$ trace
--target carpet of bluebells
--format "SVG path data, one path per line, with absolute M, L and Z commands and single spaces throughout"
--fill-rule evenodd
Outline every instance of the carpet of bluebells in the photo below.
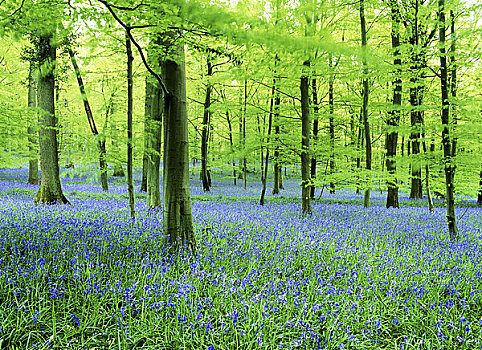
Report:
M 197 177 L 191 180 L 194 222 L 199 254 L 195 257 L 184 254 L 168 258 L 162 245 L 162 215 L 149 213 L 145 205 L 145 194 L 137 192 L 137 219 L 134 223 L 128 216 L 126 186 L 123 179 L 111 179 L 109 192 L 103 194 L 99 185 L 80 177 L 62 174 L 63 190 L 73 205 L 33 205 L 33 199 L 38 187 L 26 184 L 27 169 L 0 169 L 0 349 L 7 349 L 234 349 L 482 349 L 482 285 L 481 212 L 471 200 L 465 200 L 457 211 L 460 240 L 453 244 L 448 239 L 443 202 L 437 202 L 434 214 L 429 212 L 424 201 L 410 201 L 401 194 L 402 209 L 385 209 L 384 195 L 374 191 L 370 208 L 363 210 L 361 196 L 349 190 L 338 190 L 336 194 L 325 193 L 313 203 L 313 216 L 300 217 L 299 179 L 285 179 L 285 189 L 279 196 L 268 195 L 265 206 L 258 206 L 261 184 L 250 180 L 248 189 L 233 186 L 230 180 L 219 177 L 210 193 L 204 193 Z

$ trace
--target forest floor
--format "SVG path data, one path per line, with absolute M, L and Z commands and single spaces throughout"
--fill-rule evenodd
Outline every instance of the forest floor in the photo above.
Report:
M 411 201 L 401 195 L 402 209 L 385 209 L 384 195 L 375 192 L 369 210 L 363 209 L 361 196 L 345 189 L 331 195 L 325 190 L 322 197 L 313 202 L 313 216 L 300 217 L 299 180 L 285 180 L 286 189 L 278 196 L 268 195 L 265 206 L 259 206 L 260 185 L 251 181 L 247 190 L 232 185 L 230 180 L 214 181 L 212 191 L 204 194 L 197 178 L 191 180 L 192 206 L 199 253 L 196 257 L 184 256 L 169 260 L 162 256 L 161 238 L 162 216 L 147 213 L 145 194 L 137 193 L 137 219 L 134 223 L 128 216 L 126 186 L 123 179 L 111 180 L 109 192 L 102 193 L 100 186 L 82 178 L 63 176 L 63 190 L 73 205 L 47 206 L 32 204 L 38 186 L 26 185 L 27 169 L 0 169 L 0 349 L 267 349 L 482 349 L 482 285 L 482 211 L 467 199 L 457 211 L 460 240 L 452 244 L 447 237 L 444 202 L 438 200 L 434 213 L 429 213 L 424 201 Z

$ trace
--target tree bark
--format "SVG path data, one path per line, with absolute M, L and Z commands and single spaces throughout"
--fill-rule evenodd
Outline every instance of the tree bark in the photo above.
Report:
M 302 126 L 301 145 L 301 155 L 302 195 L 302 215 L 311 214 L 312 211 L 310 197 L 310 189 L 311 185 L 310 172 L 310 160 L 309 156 L 310 152 L 309 144 L 310 130 L 310 121 L 309 98 L 309 77 L 310 61 L 306 60 L 303 64 L 303 72 L 300 81 L 301 103 Z
M 330 53 L 329 58 L 329 63 L 330 71 L 328 92 L 329 104 L 329 129 L 330 151 L 330 158 L 329 162 L 330 170 L 330 176 L 333 176 L 335 172 L 335 139 L 334 116 L 334 71 L 332 59 L 332 55 Z M 332 177 L 330 184 L 330 193 L 335 193 L 335 184 Z
M 91 108 L 88 100 L 80 70 L 76 60 L 75 55 L 71 47 L 69 45 L 67 48 L 74 71 L 78 84 L 81 96 L 88 121 L 92 134 L 97 137 L 97 141 L 99 152 L 99 168 L 101 181 L 102 191 L 108 191 L 107 172 L 106 156 L 105 137 L 104 135 L 99 135 L 95 122 Z
M 482 206 L 482 168 L 479 173 L 479 187 L 477 200 L 477 204 L 480 206 Z
M 129 210 L 131 218 L 135 220 L 135 202 L 133 182 L 133 78 L 132 74 L 133 58 L 131 46 L 128 30 L 126 32 L 126 42 L 127 64 L 127 88 L 128 86 L 127 95 L 127 178 L 129 202 Z
M 458 231 L 456 223 L 454 199 L 454 191 L 455 161 L 455 143 L 449 127 L 450 119 L 450 110 L 449 91 L 448 76 L 446 44 L 445 25 L 445 0 L 438 0 L 439 22 L 438 21 L 439 28 L 440 71 L 441 89 L 442 111 L 441 117 L 443 129 L 442 134 L 442 141 L 444 157 L 444 162 L 446 186 L 447 219 L 449 235 L 451 240 L 458 240 Z
M 410 135 L 411 155 L 412 155 L 410 163 L 411 171 L 411 183 L 410 198 L 415 199 L 419 199 L 423 197 L 422 189 L 421 166 L 421 161 L 419 156 L 420 152 L 420 138 L 421 134 L 420 129 L 423 123 L 423 112 L 420 110 L 422 102 L 422 96 L 421 73 L 423 65 L 423 61 L 422 54 L 419 47 L 420 41 L 419 37 L 420 31 L 418 22 L 419 18 L 419 0 L 415 0 L 415 12 L 411 29 L 412 33 L 409 39 L 411 46 L 411 69 L 412 75 L 410 79 L 410 104 L 411 108 L 410 117 L 412 130 Z
M 317 82 L 316 78 L 312 78 L 312 86 L 313 120 L 313 140 L 315 144 L 314 148 L 316 149 L 316 143 L 318 138 L 319 124 L 318 116 L 319 108 L 317 90 Z M 316 155 L 312 155 L 311 160 L 310 174 L 312 181 L 316 176 L 317 160 L 315 156 Z M 310 188 L 310 198 L 313 199 L 315 198 L 315 188 L 316 190 L 314 183 Z
M 276 75 L 273 79 L 273 84 L 271 93 L 270 106 L 270 111 L 268 121 L 268 126 L 266 146 L 266 152 L 262 177 L 262 191 L 260 199 L 260 205 L 264 205 L 264 202 L 267 184 L 268 169 L 269 155 L 269 151 L 270 141 L 272 126 L 273 114 L 277 112 L 275 112 L 275 105 Z M 276 74 L 276 70 L 274 73 Z
M 244 190 L 248 189 L 247 188 L 247 169 L 246 148 L 246 124 L 247 102 L 248 95 L 247 86 L 247 79 L 245 79 L 244 82 L 244 106 L 242 116 L 242 138 L 243 160 L 243 164 L 244 186 Z
M 146 77 L 145 86 L 145 101 L 144 106 L 145 110 L 144 117 L 144 147 L 142 167 L 142 175 L 140 189 L 141 192 L 147 192 L 147 182 L 149 162 L 150 133 L 150 129 L 149 125 L 151 118 L 151 107 L 153 96 L 153 92 L 154 86 L 151 81 L 151 77 Z
M 146 80 L 146 99 L 145 103 L 146 113 L 145 128 L 146 132 L 145 137 L 145 148 L 144 155 L 147 156 L 147 165 L 146 167 L 147 173 L 146 185 L 147 193 L 146 203 L 149 211 L 156 211 L 161 209 L 160 178 L 160 161 L 161 147 L 162 125 L 163 101 L 163 94 L 161 84 L 157 81 L 152 81 L 149 76 Z M 151 38 L 148 55 L 149 63 L 154 71 L 159 71 L 161 63 L 160 55 L 162 54 L 160 48 L 162 44 L 162 36 L 158 34 Z
M 29 171 L 28 184 L 39 184 L 38 167 L 38 160 L 37 139 L 38 135 L 36 129 L 36 123 L 33 122 L 31 115 L 36 115 L 37 101 L 37 88 L 35 75 L 36 65 L 34 61 L 30 60 L 29 72 L 28 81 L 28 106 L 30 110 L 29 112 L 27 132 L 28 136 L 29 162 Z
M 370 183 L 371 181 L 370 176 L 372 159 L 371 138 L 368 117 L 369 89 L 367 55 L 367 37 L 364 7 L 364 0 L 360 0 L 360 18 L 361 30 L 362 52 L 362 64 L 363 68 L 362 87 L 362 105 L 361 109 L 362 115 L 365 140 L 365 151 L 366 159 L 367 181 L 364 196 L 364 208 L 369 208 L 370 192 Z
M 396 174 L 396 163 L 395 159 L 397 150 L 398 133 L 395 128 L 399 125 L 400 118 L 402 97 L 401 62 L 400 52 L 399 48 L 400 44 L 400 10 L 398 4 L 398 0 L 391 0 L 391 6 L 392 26 L 391 35 L 394 60 L 394 64 L 393 95 L 393 109 L 389 114 L 387 121 L 387 125 L 389 129 L 386 135 L 386 165 L 389 177 L 387 181 L 388 190 L 386 203 L 386 207 L 399 208 L 398 189 Z
M 56 60 L 56 49 L 51 45 L 52 34 L 40 35 L 37 46 L 39 70 L 38 74 L 37 91 L 37 98 L 39 110 L 39 144 L 42 180 L 34 201 L 36 203 L 53 204 L 57 203 L 64 204 L 70 204 L 62 191 L 59 174 L 58 155 L 57 132 L 57 122 L 55 114 L 55 87 L 54 68 Z
M 170 56 L 163 61 L 161 68 L 162 76 L 169 94 L 165 98 L 163 123 L 164 127 L 163 182 L 163 201 L 164 205 L 163 216 L 163 231 L 167 243 L 171 246 L 170 251 L 177 250 L 182 244 L 195 253 L 197 249 L 193 226 L 189 180 L 189 158 L 188 125 L 186 102 L 186 85 L 184 51 L 182 44 L 178 42 L 176 33 L 171 31 L 165 34 L 168 39 Z
M 208 149 L 209 137 L 210 121 L 211 113 L 210 109 L 211 103 L 211 92 L 212 88 L 210 80 L 213 74 L 212 57 L 211 59 L 210 53 L 207 53 L 207 77 L 206 92 L 205 96 L 203 118 L 202 122 L 201 143 L 201 178 L 204 192 L 209 192 L 210 188 L 211 182 L 208 176 Z
M 226 111 L 226 119 L 228 124 L 229 134 L 230 147 L 231 153 L 234 153 L 234 149 L 233 132 L 232 123 L 230 118 L 229 111 Z M 236 163 L 233 157 L 232 165 L 233 167 L 233 185 L 236 186 L 237 184 L 236 164 Z
M 147 205 L 150 210 L 161 210 L 160 180 L 160 161 L 161 143 L 162 121 L 162 109 L 163 105 L 162 100 L 162 92 L 159 85 L 155 84 L 152 88 L 151 108 L 148 128 L 149 148 L 148 158 L 147 193 Z

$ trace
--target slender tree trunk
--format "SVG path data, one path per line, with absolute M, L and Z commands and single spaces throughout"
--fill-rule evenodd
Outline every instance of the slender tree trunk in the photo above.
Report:
M 400 12 L 398 4 L 398 0 L 391 0 L 392 26 L 392 35 L 391 35 L 395 69 L 393 83 L 393 111 L 388 115 L 387 123 L 389 130 L 386 135 L 386 151 L 387 155 L 386 160 L 386 165 L 389 177 L 387 181 L 388 189 L 386 207 L 399 208 L 398 189 L 396 174 L 396 163 L 395 159 L 397 149 L 398 133 L 395 129 L 399 125 L 401 109 L 402 95 L 402 81 L 400 77 L 401 73 L 401 60 L 399 47 L 400 45 Z
M 135 220 L 135 202 L 133 182 L 133 78 L 132 74 L 133 58 L 131 47 L 131 42 L 129 38 L 128 33 L 126 31 L 127 75 L 127 85 L 128 89 L 127 98 L 127 178 L 129 202 L 129 209 L 131 218 Z
M 53 204 L 57 203 L 64 204 L 69 204 L 69 202 L 63 193 L 60 181 L 58 159 L 57 128 L 57 122 L 55 114 L 55 88 L 54 67 L 56 60 L 56 49 L 51 45 L 52 34 L 46 34 L 39 37 L 37 49 L 38 55 L 39 66 L 37 88 L 37 98 L 39 110 L 39 142 L 40 158 L 42 181 L 35 198 L 35 203 Z
M 274 121 L 275 127 L 275 142 L 273 172 L 273 186 L 272 193 L 273 195 L 278 194 L 279 194 L 280 188 L 281 168 L 279 162 L 279 155 L 280 157 L 279 148 L 278 137 L 280 129 L 278 123 L 278 119 L 275 115 Z
M 317 90 L 317 82 L 316 78 L 312 78 L 312 86 L 313 120 L 313 140 L 315 144 L 313 148 L 317 149 L 316 148 L 316 144 L 318 140 L 318 135 L 319 123 L 318 116 L 319 108 Z M 315 156 L 316 155 L 312 155 L 311 160 L 310 174 L 312 181 L 316 176 L 317 160 Z M 313 199 L 315 198 L 315 188 L 314 183 L 310 188 L 310 198 Z
M 28 85 L 28 106 L 31 110 L 29 114 L 27 131 L 28 137 L 29 161 L 29 171 L 28 184 L 39 184 L 38 167 L 38 161 L 37 138 L 38 136 L 35 125 L 38 123 L 34 123 L 32 119 L 31 115 L 38 113 L 33 111 L 35 111 L 37 107 L 37 91 L 35 74 L 36 66 L 35 62 L 31 59 L 29 68 Z
M 147 182 L 149 162 L 150 134 L 150 128 L 149 124 L 151 120 L 151 107 L 153 96 L 153 92 L 154 86 L 151 81 L 151 77 L 146 77 L 145 86 L 145 101 L 144 108 L 145 106 L 144 121 L 144 147 L 142 169 L 142 175 L 140 189 L 141 192 L 147 192 Z
M 430 212 L 433 212 L 434 210 L 433 202 L 431 194 L 430 185 L 430 169 L 429 165 L 428 154 L 425 139 L 425 135 L 423 132 L 422 137 L 422 141 L 423 149 L 425 156 L 425 172 L 426 190 L 428 201 L 429 208 Z
M 244 190 L 248 189 L 247 188 L 247 169 L 246 148 L 246 124 L 247 102 L 248 95 L 247 86 L 247 81 L 245 78 L 244 85 L 244 106 L 242 118 L 242 136 L 243 158 L 243 162 L 244 184 Z
M 411 61 L 411 68 L 412 76 L 410 79 L 410 97 L 411 113 L 410 111 L 411 126 L 412 130 L 410 136 L 410 141 L 412 158 L 410 162 L 411 172 L 411 183 L 410 198 L 419 199 L 423 197 L 422 190 L 421 165 L 421 161 L 419 156 L 420 152 L 420 131 L 423 121 L 422 111 L 420 110 L 421 100 L 421 80 L 422 58 L 419 46 L 419 27 L 418 23 L 419 11 L 419 0 L 415 0 L 415 12 L 412 27 L 412 34 L 409 39 L 412 48 Z
M 330 158 L 329 162 L 330 168 L 330 174 L 333 178 L 335 171 L 335 140 L 334 117 L 334 70 L 333 65 L 332 56 L 330 53 L 329 58 L 329 62 L 330 72 L 328 93 L 329 103 L 329 128 L 330 150 Z M 330 182 L 330 193 L 335 193 L 335 184 L 332 178 Z
M 226 119 L 228 124 L 229 134 L 230 147 L 231 153 L 234 153 L 234 149 L 233 132 L 232 123 L 230 118 L 229 111 L 226 111 Z M 236 163 L 233 157 L 232 165 L 233 167 L 233 185 L 236 186 L 237 184 L 236 164 Z
M 309 144 L 310 130 L 310 121 L 309 98 L 309 77 L 310 61 L 306 60 L 303 64 L 303 72 L 300 81 L 301 103 L 302 126 L 301 149 L 301 155 L 302 195 L 302 215 L 311 214 L 312 211 L 310 197 L 310 189 L 311 185 L 310 172 L 310 160 L 309 156 L 310 152 Z
M 184 53 L 184 47 L 176 40 L 177 36 L 173 31 L 165 34 L 169 39 L 168 46 L 172 56 L 164 60 L 161 67 L 162 76 L 169 94 L 165 98 L 163 123 L 164 127 L 163 182 L 163 233 L 166 238 L 166 242 L 171 246 L 171 253 L 182 245 L 186 245 L 194 254 L 197 250 L 193 227 L 190 190 L 189 183 L 189 156 L 188 125 L 186 101 L 186 83 Z
M 442 102 L 442 114 L 441 116 L 443 129 L 442 134 L 442 142 L 444 155 L 446 190 L 447 220 L 449 234 L 451 240 L 458 240 L 458 231 L 456 223 L 454 199 L 454 190 L 455 160 L 455 140 L 451 134 L 452 132 L 449 127 L 450 121 L 450 113 L 449 90 L 448 77 L 447 58 L 445 32 L 445 0 L 438 0 L 439 20 L 439 37 L 440 59 L 441 98 Z
M 479 173 L 479 187 L 477 200 L 477 204 L 480 206 L 482 206 L 482 166 L 481 169 Z
M 71 47 L 69 46 L 67 48 L 74 71 L 78 84 L 84 107 L 90 128 L 93 135 L 98 138 L 99 160 L 99 169 L 100 173 L 102 190 L 104 191 L 108 191 L 107 173 L 106 155 L 105 138 L 104 134 L 99 136 L 91 108 L 88 100 L 80 70 L 76 60 L 75 55 Z
M 163 106 L 162 99 L 163 98 L 161 89 L 159 85 L 153 85 L 152 91 L 151 108 L 148 132 L 149 142 L 147 185 L 147 205 L 150 210 L 160 210 L 161 206 L 160 183 L 160 160 L 161 144 L 162 122 L 162 110 Z
M 370 192 L 370 184 L 371 180 L 370 177 L 372 157 L 371 141 L 371 137 L 368 118 L 369 89 L 367 57 L 367 45 L 366 28 L 364 6 L 364 0 L 360 0 L 360 19 L 361 27 L 362 53 L 363 76 L 362 81 L 363 90 L 362 95 L 362 111 L 363 125 L 365 137 L 366 165 L 368 181 L 367 182 L 364 195 L 364 208 L 369 208 Z
M 263 174 L 262 175 L 262 191 L 260 199 L 260 205 L 264 205 L 264 202 L 267 184 L 268 169 L 269 155 L 269 151 L 270 141 L 272 126 L 273 114 L 277 112 L 275 112 L 275 102 L 276 96 L 275 98 L 276 91 L 275 93 L 276 87 L 276 77 L 273 78 L 273 84 L 271 93 L 270 106 L 270 111 L 268 121 L 267 141 L 266 144 L 266 152 L 264 164 L 264 169 L 262 169 Z M 276 74 L 276 70 L 274 73 Z
M 210 80 L 213 74 L 212 59 L 209 52 L 207 54 L 207 78 L 206 91 L 204 105 L 204 110 L 202 123 L 201 144 L 201 178 L 203 186 L 203 190 L 206 192 L 210 191 L 210 181 L 208 177 L 208 147 L 209 137 L 210 121 L 211 113 L 210 109 L 211 103 L 211 94 L 212 86 Z
M 280 147 L 279 143 L 280 127 L 279 123 L 280 115 L 279 117 L 280 111 L 280 103 L 281 103 L 279 91 L 276 89 L 275 93 L 274 108 L 273 122 L 275 125 L 275 140 L 273 174 L 273 187 L 272 194 L 279 194 L 280 189 L 283 189 L 282 180 L 282 169 L 280 163 Z

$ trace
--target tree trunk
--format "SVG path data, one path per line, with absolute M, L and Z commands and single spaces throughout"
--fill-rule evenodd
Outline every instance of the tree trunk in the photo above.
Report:
M 279 139 L 280 129 L 279 121 L 280 115 L 279 117 L 280 111 L 280 101 L 281 103 L 279 91 L 276 89 L 275 93 L 274 108 L 274 112 L 273 119 L 275 126 L 275 147 L 274 151 L 273 180 L 273 187 L 272 194 L 279 194 L 280 189 L 283 189 L 282 180 L 282 171 L 279 159 L 280 155 Z
M 271 93 L 270 110 L 268 122 L 267 140 L 266 145 L 266 152 L 264 164 L 264 169 L 262 169 L 262 191 L 260 199 L 260 205 L 264 205 L 264 202 L 267 184 L 268 169 L 269 155 L 269 149 L 271 133 L 273 116 L 275 112 L 275 105 L 276 75 L 273 79 L 273 84 Z M 276 74 L 276 70 L 274 73 Z
M 411 171 L 411 183 L 410 198 L 415 199 L 419 199 L 423 197 L 422 190 L 421 167 L 421 162 L 419 157 L 420 151 L 420 129 L 423 122 L 422 111 L 420 110 L 421 102 L 421 79 L 422 59 L 419 46 L 419 27 L 418 23 L 419 11 L 419 0 L 415 1 L 415 12 L 412 27 L 412 34 L 409 39 L 412 51 L 411 56 L 411 69 L 412 75 L 410 79 L 410 102 L 411 108 L 410 117 L 412 130 L 410 136 L 411 153 L 412 155 L 410 163 Z
M 132 74 L 133 58 L 131 47 L 131 42 L 128 31 L 126 33 L 126 42 L 127 64 L 127 88 L 128 86 L 127 94 L 127 178 L 129 202 L 129 209 L 131 218 L 135 220 L 135 201 L 133 183 L 133 78 Z
M 230 147 L 231 153 L 234 153 L 234 147 L 233 134 L 232 123 L 229 115 L 229 111 L 226 111 L 226 119 L 228 124 L 229 134 Z M 233 185 L 236 186 L 237 184 L 236 164 L 234 158 L 233 159 L 232 163 L 233 169 Z
M 147 181 L 149 164 L 150 140 L 150 128 L 149 124 L 151 120 L 151 105 L 153 97 L 153 92 L 154 86 L 151 81 L 151 77 L 146 77 L 145 86 L 145 102 L 144 106 L 145 108 L 144 119 L 144 147 L 142 167 L 142 175 L 140 189 L 141 192 L 147 192 Z
M 363 70 L 362 87 L 362 105 L 361 109 L 363 121 L 365 144 L 367 178 L 368 176 L 364 196 L 364 208 L 369 208 L 370 192 L 370 184 L 371 180 L 370 176 L 372 156 L 371 143 L 371 136 L 369 127 L 368 114 L 369 92 L 368 70 L 367 61 L 367 45 L 366 28 L 364 8 L 364 0 L 360 0 L 360 16 L 361 30 L 362 52 L 362 62 Z
M 458 240 L 458 231 L 456 223 L 454 199 L 454 190 L 455 160 L 455 140 L 451 134 L 452 132 L 449 127 L 450 121 L 449 87 L 448 83 L 447 54 L 445 46 L 445 0 L 438 0 L 439 20 L 439 37 L 440 59 L 441 98 L 442 102 L 442 113 L 441 117 L 443 129 L 442 134 L 442 143 L 443 147 L 445 171 L 446 189 L 447 221 L 449 234 L 451 240 Z
M 433 202 L 431 194 L 430 185 L 430 176 L 429 161 L 427 155 L 428 154 L 425 139 L 425 135 L 423 132 L 422 137 L 422 141 L 423 149 L 425 156 L 425 172 L 426 190 L 428 201 L 429 208 L 430 212 L 433 212 L 434 210 Z
M 35 203 L 53 204 L 57 203 L 64 204 L 69 204 L 62 191 L 59 174 L 57 134 L 57 122 L 55 114 L 55 88 L 54 67 L 56 60 L 56 49 L 51 44 L 52 34 L 46 34 L 39 37 L 37 49 L 38 53 L 39 67 L 37 89 L 37 98 L 39 110 L 39 144 L 42 181 L 35 198 Z
M 36 129 L 36 123 L 33 122 L 31 115 L 36 115 L 37 101 L 37 90 L 35 74 L 36 66 L 35 62 L 31 59 L 29 68 L 28 85 L 28 106 L 30 110 L 28 116 L 28 125 L 27 130 L 28 138 L 29 160 L 29 171 L 28 184 L 39 184 L 38 167 L 37 133 Z
M 151 112 L 150 113 L 148 129 L 149 147 L 148 159 L 147 192 L 147 205 L 150 210 L 161 210 L 160 180 L 160 161 L 161 143 L 162 121 L 162 97 L 163 99 L 161 88 L 158 84 L 152 86 Z
M 313 140 L 315 144 L 314 146 L 315 150 L 318 137 L 319 122 L 318 117 L 319 108 L 317 90 L 317 83 L 316 78 L 312 78 L 312 86 L 313 120 Z M 312 154 L 311 160 L 310 175 L 312 180 L 315 179 L 316 175 L 317 161 L 316 157 Z M 310 188 L 310 198 L 313 199 L 315 198 L 315 188 L 314 183 Z
M 202 122 L 201 143 L 201 178 L 204 192 L 210 192 L 210 181 L 208 177 L 208 146 L 209 138 L 210 120 L 211 114 L 210 110 L 211 102 L 211 92 L 212 88 L 210 80 L 213 74 L 212 59 L 209 52 L 207 55 L 207 77 L 206 92 L 205 96 L 203 118 Z
M 173 31 L 165 34 L 169 39 L 168 45 L 171 57 L 162 62 L 161 72 L 169 94 L 165 96 L 163 121 L 164 127 L 163 180 L 163 201 L 164 205 L 163 216 L 163 231 L 167 243 L 171 246 L 170 251 L 176 250 L 182 245 L 186 245 L 193 253 L 197 250 L 193 227 L 190 190 L 189 185 L 189 158 L 188 125 L 186 102 L 186 85 L 184 51 L 182 44 L 176 41 L 177 37 Z
M 477 204 L 480 206 L 482 206 L 482 168 L 479 173 L 479 187 L 477 200 Z
M 244 190 L 248 189 L 247 188 L 247 169 L 246 148 L 246 124 L 247 102 L 248 95 L 247 88 L 247 79 L 245 79 L 244 84 L 244 107 L 242 117 L 242 136 L 243 158 L 243 162 L 244 184 Z
M 278 119 L 275 115 L 274 121 L 275 125 L 275 142 L 274 157 L 273 162 L 274 160 L 273 171 L 273 185 L 272 194 L 274 195 L 279 194 L 280 189 L 281 175 L 281 167 L 279 163 L 279 155 L 280 157 L 279 148 L 278 137 L 280 130 L 278 123 Z
M 329 62 L 330 72 L 328 93 L 329 103 L 329 129 L 330 151 L 330 158 L 329 162 L 330 168 L 330 176 L 333 177 L 335 170 L 335 141 L 334 118 L 334 71 L 332 59 L 332 55 L 329 55 Z M 332 179 L 330 182 L 330 193 L 335 193 L 335 184 L 332 177 Z
M 399 125 L 401 109 L 402 95 L 401 64 L 400 52 L 399 48 L 400 44 L 400 10 L 398 4 L 398 0 L 391 0 L 391 5 L 392 27 L 391 35 L 395 69 L 393 83 L 393 111 L 388 114 L 387 123 L 389 130 L 386 135 L 386 165 L 389 177 L 387 181 L 388 191 L 386 203 L 386 207 L 399 208 L 398 189 L 396 174 L 396 163 L 395 159 L 397 150 L 398 133 L 395 128 Z
M 300 81 L 301 103 L 302 126 L 301 149 L 301 155 L 302 195 L 302 215 L 311 214 L 312 211 L 310 197 L 310 189 L 311 185 L 310 172 L 310 160 L 309 156 L 310 152 L 309 146 L 310 128 L 309 92 L 309 77 L 310 61 L 306 60 L 303 64 L 303 72 Z
M 91 108 L 88 100 L 83 81 L 80 70 L 77 63 L 74 52 L 69 45 L 67 48 L 74 71 L 78 84 L 84 107 L 90 128 L 93 135 L 97 137 L 97 141 L 99 152 L 99 168 L 101 181 L 102 191 L 108 191 L 107 172 L 106 156 L 105 137 L 104 135 L 99 135 L 95 122 Z

